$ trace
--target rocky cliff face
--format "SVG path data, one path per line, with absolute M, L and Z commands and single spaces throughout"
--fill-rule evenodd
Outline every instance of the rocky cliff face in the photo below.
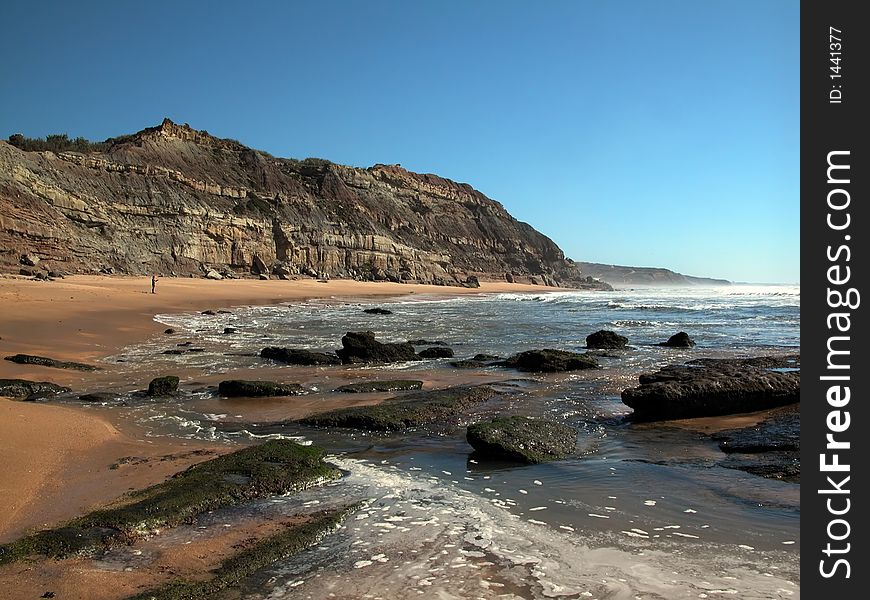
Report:
M 571 287 L 607 287 L 593 280 L 563 254 L 553 241 L 512 217 L 502 206 L 471 187 L 432 175 L 412 173 L 398 166 L 378 165 L 365 169 L 342 166 L 318 159 L 284 160 L 167 120 L 159 126 L 101 144 L 99 152 L 28 152 L 0 141 L 0 270 L 18 272 L 23 254 L 39 260 L 38 268 L 67 272 L 111 271 L 124 273 L 205 274 L 213 269 L 225 276 L 256 274 L 284 277 L 303 275 L 464 285 L 473 277 Z

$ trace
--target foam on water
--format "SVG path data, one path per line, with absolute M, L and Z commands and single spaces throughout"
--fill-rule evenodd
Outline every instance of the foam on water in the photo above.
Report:
M 332 462 L 351 473 L 339 487 L 319 491 L 327 500 L 359 495 L 369 498 L 368 505 L 348 520 L 340 532 L 306 555 L 292 559 L 267 573 L 267 581 L 257 581 L 249 591 L 270 599 L 345 597 L 426 598 L 504 597 L 527 598 L 586 597 L 604 599 L 658 599 L 697 598 L 703 595 L 733 594 L 745 600 L 799 597 L 797 561 L 794 554 L 771 552 L 760 553 L 747 546 L 738 548 L 696 543 L 689 534 L 677 541 L 650 540 L 649 532 L 636 528 L 611 537 L 578 533 L 571 527 L 552 528 L 538 518 L 523 518 L 454 485 L 421 479 L 393 467 L 336 457 Z

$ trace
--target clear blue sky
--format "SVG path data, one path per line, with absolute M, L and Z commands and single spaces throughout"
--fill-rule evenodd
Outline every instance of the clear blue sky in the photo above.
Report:
M 642 266 L 663 266 L 686 273 L 757 282 L 799 281 L 799 2 L 788 0 L 481 1 L 139 2 L 30 2 L 4 0 L 0 6 L 0 86 L 0 137 L 19 132 L 32 136 L 63 132 L 98 140 L 156 125 L 164 116 L 284 157 L 318 156 L 357 167 L 388 162 L 470 183 L 556 241 L 573 259 Z

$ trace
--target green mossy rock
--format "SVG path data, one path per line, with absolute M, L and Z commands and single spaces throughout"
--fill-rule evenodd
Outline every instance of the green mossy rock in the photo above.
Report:
M 469 426 L 467 432 L 467 440 L 481 455 L 533 464 L 565 458 L 575 451 L 577 433 L 573 428 L 552 421 L 515 416 L 490 421 Z
M 281 383 L 266 381 L 230 380 L 220 382 L 218 390 L 221 396 L 230 397 L 270 397 L 304 395 L 308 392 L 300 385 L 296 383 L 285 384 Z

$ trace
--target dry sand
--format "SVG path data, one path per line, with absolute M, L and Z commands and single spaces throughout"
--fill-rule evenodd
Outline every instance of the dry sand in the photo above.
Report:
M 159 279 L 156 294 L 151 294 L 148 277 L 73 276 L 50 283 L 14 278 L 0 278 L 0 355 L 26 353 L 89 363 L 164 329 L 152 319 L 158 313 L 272 303 L 318 297 L 354 298 L 416 294 L 459 294 L 513 291 L 545 292 L 538 286 L 486 282 L 476 289 L 335 280 L 324 284 L 313 280 L 281 281 L 230 280 L 226 281 L 175 278 Z M 150 440 L 106 410 L 98 414 L 84 408 L 18 402 L 0 399 L 0 451 L 4 464 L 0 476 L 0 543 L 34 528 L 55 525 L 115 499 L 127 491 L 155 483 L 220 449 L 188 441 Z M 87 381 L 104 381 L 112 372 L 88 373 L 17 364 L 0 360 L 0 378 L 24 378 L 86 387 Z M 138 457 L 114 470 L 108 467 L 123 457 Z

